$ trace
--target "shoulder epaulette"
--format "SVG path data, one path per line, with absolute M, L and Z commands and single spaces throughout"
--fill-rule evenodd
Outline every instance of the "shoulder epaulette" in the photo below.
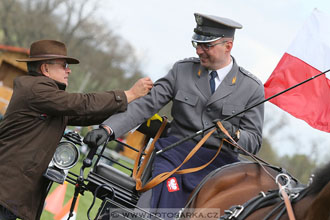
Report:
M 186 58 L 182 60 L 177 61 L 181 63 L 184 62 L 189 62 L 200 63 L 200 59 L 196 57 L 188 57 L 190 58 Z
M 254 75 L 248 71 L 243 68 L 244 67 L 239 67 L 239 70 L 245 75 L 249 77 L 255 81 L 259 84 L 262 84 L 262 82 Z

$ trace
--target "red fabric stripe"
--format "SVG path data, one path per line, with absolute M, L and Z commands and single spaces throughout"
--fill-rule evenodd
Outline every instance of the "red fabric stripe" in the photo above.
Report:
M 279 96 L 270 100 L 271 102 L 292 115 L 307 122 L 310 126 L 323 131 L 330 132 L 330 83 L 324 74 Z M 265 91 L 265 97 L 267 98 L 318 74 L 321 72 L 301 60 L 286 53 L 285 53 L 270 77 L 264 85 Z

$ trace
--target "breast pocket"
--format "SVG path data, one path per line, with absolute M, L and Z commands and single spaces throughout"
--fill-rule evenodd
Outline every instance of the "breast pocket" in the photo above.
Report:
M 226 104 L 228 105 L 224 105 L 222 110 L 222 114 L 224 117 L 228 117 L 236 114 L 244 110 L 245 108 L 245 106 L 239 105 L 234 105 Z M 245 114 L 243 113 L 239 115 L 238 115 L 231 119 L 230 118 L 230 122 L 231 122 L 236 125 L 239 125 L 240 118 Z
M 181 90 L 179 90 L 176 95 L 175 97 L 175 101 L 176 100 L 189 105 L 192 106 L 196 106 L 196 105 L 198 101 L 198 97 L 196 96 Z

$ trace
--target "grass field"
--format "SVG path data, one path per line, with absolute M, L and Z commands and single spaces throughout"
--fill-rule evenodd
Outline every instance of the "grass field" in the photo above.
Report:
M 93 196 L 91 192 L 85 191 L 84 195 L 82 196 L 81 194 L 79 201 L 77 215 L 77 220 L 83 220 L 88 219 L 87 216 L 87 212 L 91 205 L 92 204 Z M 64 202 L 63 206 L 73 197 L 74 193 L 74 187 L 72 184 L 68 184 Z M 90 218 L 93 219 L 96 215 L 99 207 L 102 201 L 98 199 L 96 199 L 96 201 L 90 213 Z M 44 210 L 42 216 L 41 215 L 41 220 L 52 220 L 54 219 L 54 215 L 48 211 Z M 79 174 L 81 166 L 82 166 L 82 162 L 78 162 L 76 166 L 71 169 L 70 171 L 76 174 Z M 54 183 L 51 189 L 50 193 L 60 184 Z M 130 164 L 124 161 L 119 161 L 122 162 L 127 166 L 132 167 L 132 164 Z M 85 169 L 85 178 L 86 178 L 89 171 L 89 170 Z M 119 169 L 120 169 L 120 167 L 116 165 L 114 166 Z

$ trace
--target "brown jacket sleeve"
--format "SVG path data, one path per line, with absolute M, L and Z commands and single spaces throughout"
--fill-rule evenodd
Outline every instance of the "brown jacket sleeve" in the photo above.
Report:
M 32 92 L 28 99 L 31 108 L 36 111 L 52 116 L 69 116 L 69 125 L 87 125 L 100 123 L 105 119 L 115 113 L 125 111 L 127 107 L 127 99 L 124 91 L 119 90 L 117 91 L 111 91 L 96 93 L 88 93 L 84 94 L 80 93 L 69 93 L 59 89 L 56 83 L 52 80 L 36 80 L 32 88 Z
M 125 108 L 121 107 L 116 111 L 114 107 L 116 106 L 113 106 L 113 110 L 108 112 L 109 113 L 100 114 L 102 113 L 97 114 L 78 116 L 68 116 L 68 125 L 79 126 L 86 126 L 100 124 L 105 120 L 115 113 L 122 112 L 126 110 L 127 105 L 125 105 L 124 104 Z M 121 101 L 122 100 L 116 100 L 116 98 L 117 97 L 118 99 L 122 99 L 122 97 L 125 97 L 126 100 L 126 96 L 124 92 L 119 90 L 115 90 L 117 91 L 112 91 L 114 96 L 112 99 L 115 99 L 116 101 L 115 101 L 113 105 L 116 105 L 116 103 Z M 102 93 L 99 93 L 95 95 L 98 95 Z M 109 92 L 108 92 L 106 93 L 111 93 Z

